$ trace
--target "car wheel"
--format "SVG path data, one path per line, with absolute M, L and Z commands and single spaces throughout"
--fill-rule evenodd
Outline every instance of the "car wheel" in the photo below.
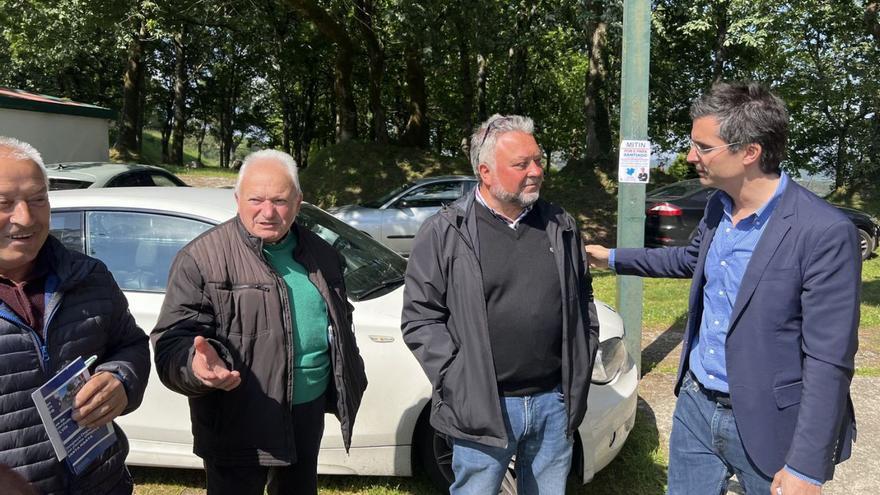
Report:
M 418 457 L 421 464 L 432 483 L 443 491 L 447 491 L 454 477 L 452 470 L 452 448 L 445 438 L 437 434 L 426 420 L 418 430 L 416 441 L 416 448 Z
M 419 459 L 430 480 L 443 491 L 447 492 L 454 478 L 452 467 L 452 447 L 450 442 L 440 435 L 426 423 L 419 430 L 416 446 Z M 517 485 L 512 462 L 503 480 L 498 495 L 517 495 Z
M 867 232 L 861 229 L 858 229 L 858 232 L 860 240 L 861 258 L 863 261 L 869 258 L 874 250 L 875 246 L 873 237 Z

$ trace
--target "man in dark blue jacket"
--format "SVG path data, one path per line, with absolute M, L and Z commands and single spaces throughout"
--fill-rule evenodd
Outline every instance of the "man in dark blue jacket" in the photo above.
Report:
M 730 477 L 736 475 L 749 494 L 819 494 L 823 483 L 832 477 L 835 464 L 848 458 L 856 427 L 849 392 L 857 346 L 861 269 L 858 238 L 854 226 L 843 214 L 794 182 L 780 169 L 788 133 L 788 115 L 781 100 L 757 84 L 721 84 L 694 102 L 690 111 L 693 122 L 689 158 L 704 185 L 719 189 L 710 199 L 691 246 L 663 249 L 608 249 L 593 245 L 586 248 L 594 264 L 608 264 L 619 274 L 659 277 L 692 278 L 688 319 L 676 388 L 678 396 L 670 442 L 668 489 L 670 494 L 722 493 Z
M 103 427 L 120 415 L 132 411 L 140 404 L 147 382 L 150 366 L 148 340 L 129 312 L 126 300 L 103 263 L 82 254 L 70 251 L 49 235 L 48 182 L 39 153 L 31 145 L 0 136 L 0 465 L 6 465 L 25 478 L 44 495 L 126 495 L 132 492 L 132 482 L 124 463 L 129 448 L 121 429 L 116 428 L 117 441 L 77 476 L 57 458 L 30 394 L 76 357 L 96 357 L 91 377 L 74 397 L 73 419 L 82 427 Z

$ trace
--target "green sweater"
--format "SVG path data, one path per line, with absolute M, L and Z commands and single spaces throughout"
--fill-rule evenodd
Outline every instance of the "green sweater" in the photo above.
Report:
M 293 259 L 293 252 L 297 244 L 297 238 L 292 230 L 282 241 L 274 245 L 264 244 L 264 252 L 267 260 L 283 279 L 286 285 L 291 308 L 291 320 L 293 324 L 293 404 L 302 404 L 316 399 L 324 393 L 330 380 L 330 362 L 328 340 L 328 312 L 326 304 L 318 290 L 309 279 L 306 269 Z

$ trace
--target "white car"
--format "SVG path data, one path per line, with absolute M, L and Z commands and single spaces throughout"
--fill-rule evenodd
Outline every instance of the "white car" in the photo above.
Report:
M 406 261 L 368 236 L 311 205 L 304 204 L 297 221 L 317 233 L 345 255 L 347 263 L 345 280 L 354 310 L 356 338 L 365 363 L 369 383 L 356 421 L 350 455 L 345 452 L 337 420 L 328 415 L 319 458 L 319 474 L 411 476 L 415 462 L 421 462 L 435 482 L 448 484 L 451 477 L 451 452 L 445 440 L 435 434 L 428 422 L 430 384 L 401 337 L 400 320 L 403 295 L 402 282 Z M 51 232 L 67 246 L 103 260 L 128 298 L 131 311 L 140 326 L 149 332 L 155 324 L 163 300 L 168 271 L 177 251 L 195 236 L 237 214 L 231 189 L 161 188 L 156 187 L 51 191 Z M 600 355 L 594 371 L 587 416 L 577 432 L 574 474 L 586 483 L 616 456 L 635 423 L 638 374 L 624 347 L 622 320 L 604 303 L 597 303 L 601 327 Z M 202 461 L 192 453 L 192 437 L 187 399 L 165 388 L 153 371 L 140 409 L 117 420 L 129 438 L 131 451 L 128 461 L 132 465 L 202 469 Z

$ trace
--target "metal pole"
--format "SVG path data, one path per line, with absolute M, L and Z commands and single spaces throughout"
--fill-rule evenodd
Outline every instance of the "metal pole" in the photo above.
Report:
M 649 0 L 624 0 L 624 7 L 620 132 L 620 140 L 648 140 L 648 95 L 651 13 Z M 625 183 L 619 183 L 617 247 L 642 247 L 644 243 L 645 197 L 645 184 Z M 617 307 L 625 324 L 627 349 L 641 373 L 641 347 L 643 296 L 643 283 L 641 277 L 621 276 L 617 278 L 618 287 Z

